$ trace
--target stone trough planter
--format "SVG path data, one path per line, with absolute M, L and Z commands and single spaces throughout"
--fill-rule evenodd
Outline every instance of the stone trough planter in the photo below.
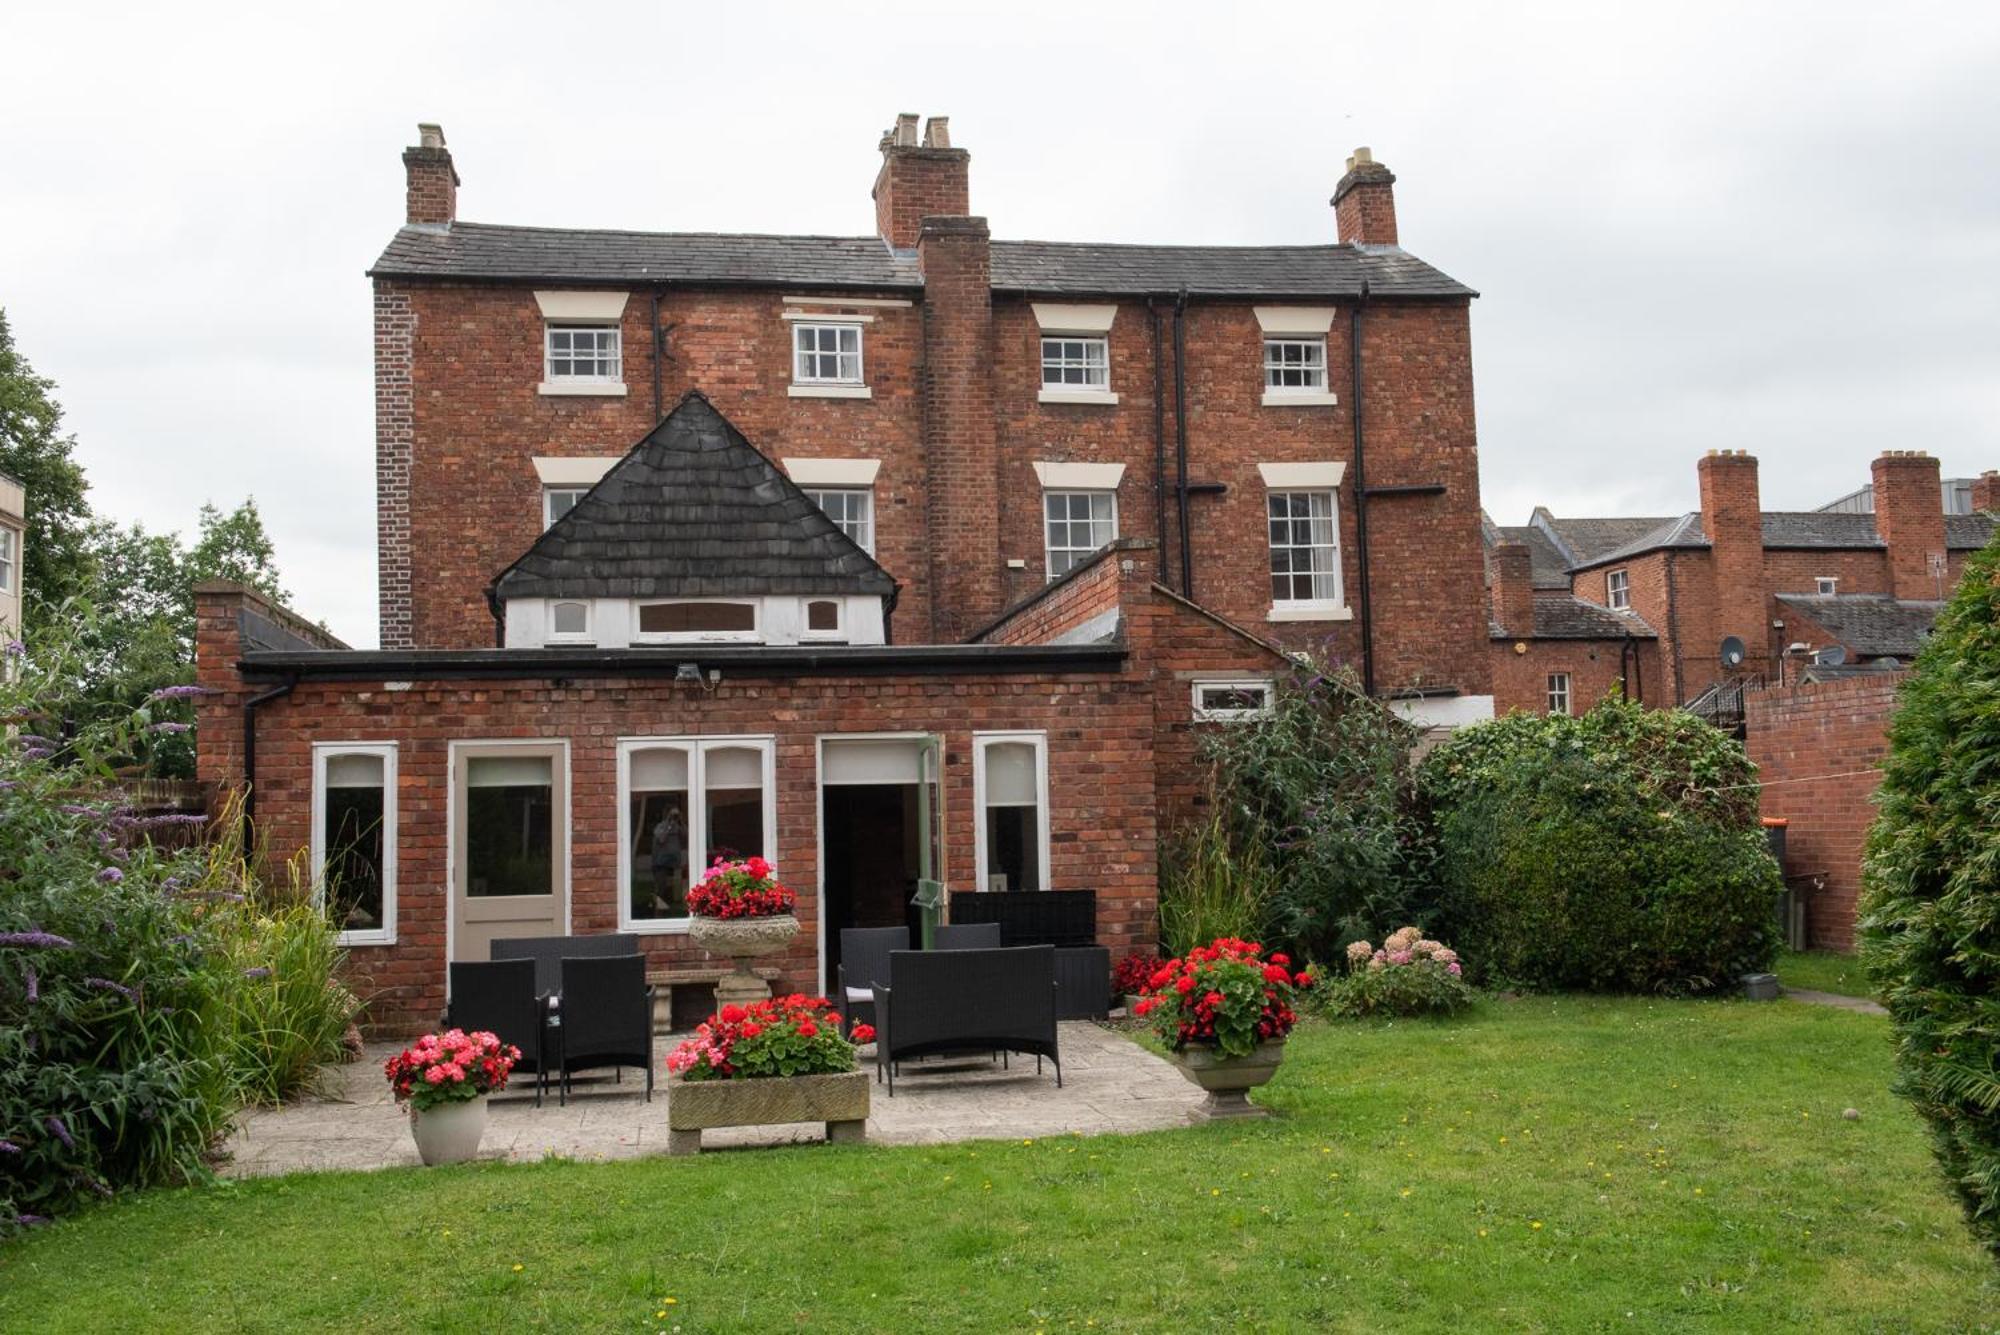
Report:
M 870 1075 L 865 1069 L 834 1074 L 729 1080 L 688 1081 L 670 1077 L 667 1085 L 669 1155 L 690 1155 L 700 1151 L 703 1129 L 822 1121 L 829 1143 L 863 1143 L 870 1104 Z

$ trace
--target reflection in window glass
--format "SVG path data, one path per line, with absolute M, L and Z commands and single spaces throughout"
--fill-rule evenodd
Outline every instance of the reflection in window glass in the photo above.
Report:
M 467 894 L 473 897 L 546 895 L 554 893 L 552 763 L 548 757 L 472 757 L 467 764 Z
M 633 843 L 628 860 L 630 913 L 633 920 L 686 918 L 686 893 L 689 886 L 689 852 L 688 753 L 682 748 L 656 748 L 635 753 L 630 760 L 629 828 Z
M 379 931 L 384 925 L 384 838 L 385 794 L 383 757 L 371 753 L 329 756 L 325 765 L 323 874 L 333 923 L 338 930 L 352 932 Z
M 1029 743 L 1004 742 L 989 744 L 985 751 L 986 860 L 983 888 L 989 890 L 1042 890 L 1040 871 L 1041 825 L 1036 749 Z

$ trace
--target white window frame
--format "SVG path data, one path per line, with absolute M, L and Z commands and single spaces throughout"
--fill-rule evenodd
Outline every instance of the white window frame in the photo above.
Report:
M 1276 679 L 1267 677 L 1227 677 L 1223 678 L 1197 678 L 1192 681 L 1192 717 L 1198 721 L 1231 722 L 1269 717 L 1275 708 Z M 1203 691 L 1216 689 L 1259 690 L 1265 694 L 1263 706 L 1241 709 L 1204 707 Z
M 1313 399 L 1328 397 L 1327 339 L 1323 335 L 1315 337 L 1266 334 L 1263 339 L 1264 387 L 1267 397 L 1287 395 Z M 1317 362 L 1289 363 L 1273 357 L 1274 348 L 1280 349 L 1293 347 L 1317 350 Z M 1284 384 L 1281 379 L 1286 373 L 1305 373 L 1313 377 L 1303 384 Z
M 613 321 L 567 319 L 557 320 L 551 319 L 544 322 L 544 375 L 540 390 L 543 394 L 625 394 L 622 326 Z M 557 333 L 588 331 L 611 334 L 610 355 L 592 357 L 594 361 L 611 361 L 612 372 L 587 375 L 568 373 L 558 374 L 555 368 L 557 357 L 554 344 Z M 573 350 L 565 359 L 574 360 Z
M 1037 797 L 1038 869 L 1042 890 L 1052 889 L 1050 854 L 1051 843 L 1047 733 L 1043 731 L 1026 732 L 976 731 L 972 735 L 973 753 L 975 850 L 975 885 L 983 892 L 986 886 L 987 860 L 986 751 L 991 745 L 1007 743 L 1028 743 L 1034 747 L 1037 776 Z
M 1570 716 L 1573 710 L 1572 676 L 1566 671 L 1546 673 L 1545 690 L 1545 701 L 1547 712 L 1553 715 Z
M 837 495 L 844 499 L 860 499 L 862 514 L 855 522 L 863 531 L 865 539 L 856 537 L 842 520 L 829 513 L 829 518 L 852 540 L 872 557 L 875 553 L 875 507 L 872 487 L 834 486 L 814 486 L 801 488 L 816 505 L 826 512 L 825 497 Z
M 635 645 L 652 644 L 725 643 L 761 643 L 764 631 L 764 618 L 761 600 L 741 598 L 690 598 L 650 597 L 634 599 L 631 605 L 631 643 Z M 644 632 L 640 630 L 641 610 L 647 606 L 685 603 L 743 605 L 751 607 L 753 614 L 752 628 L 747 631 L 665 632 Z
M 866 387 L 865 330 L 863 321 L 829 318 L 816 318 L 792 322 L 792 386 L 798 389 L 862 389 Z M 809 372 L 808 358 L 818 359 L 830 355 L 835 358 L 836 374 L 829 377 Z M 841 335 L 850 333 L 853 337 L 854 372 L 851 376 L 840 374 L 841 364 L 849 354 L 841 346 Z M 819 335 L 828 331 L 836 332 L 835 349 L 831 354 L 818 346 Z M 812 334 L 815 346 L 809 351 L 801 346 L 803 337 Z
M 1119 536 L 1119 511 L 1117 490 L 1102 488 L 1046 488 L 1043 493 L 1045 581 L 1059 578 Z M 1049 501 L 1057 497 L 1069 498 L 1074 496 L 1107 497 L 1110 504 L 1110 533 L 1105 541 L 1086 550 L 1067 546 L 1058 549 L 1053 542 L 1053 521 L 1049 515 Z M 1055 556 L 1058 551 L 1070 554 L 1073 559 L 1063 572 L 1055 572 Z M 1088 522 L 1095 528 L 1096 522 L 1094 515 Z M 1077 521 L 1067 518 L 1063 522 L 1070 525 Z
M 10 594 L 14 592 L 15 570 L 18 563 L 16 555 L 18 548 L 15 530 L 7 525 L 0 525 L 0 594 Z
M 838 596 L 801 596 L 799 606 L 799 634 L 802 642 L 842 642 L 848 638 L 848 620 L 845 599 Z M 830 603 L 836 610 L 836 624 L 832 630 L 815 630 L 810 625 L 810 609 L 816 603 Z
M 1613 610 L 1625 611 L 1630 609 L 1630 595 L 1629 572 L 1624 567 L 1606 572 L 1606 606 Z
M 548 599 L 545 608 L 545 628 L 544 641 L 548 644 L 594 644 L 595 609 L 592 600 L 579 598 Z M 580 605 L 584 610 L 584 629 L 580 632 L 558 632 L 555 623 L 555 614 L 557 606 Z
M 664 919 L 634 917 L 630 907 L 633 837 L 630 806 L 632 757 L 642 750 L 675 749 L 686 752 L 688 771 L 688 860 L 689 889 L 698 883 L 707 846 L 705 756 L 715 749 L 749 749 L 761 752 L 764 859 L 776 869 L 778 864 L 775 786 L 775 738 L 771 735 L 721 735 L 717 736 L 621 737 L 616 744 L 618 849 L 617 878 L 618 931 L 642 934 L 686 934 L 692 920 L 687 917 Z
M 1838 577 L 1822 576 L 1815 576 L 1816 595 L 1820 596 L 1837 596 L 1839 582 Z
M 1289 550 L 1314 550 L 1313 545 L 1302 549 L 1293 543 L 1275 544 L 1270 537 L 1270 501 L 1279 496 L 1325 496 L 1329 507 L 1332 535 L 1332 556 L 1331 571 L 1333 594 L 1332 598 L 1279 598 L 1273 589 L 1268 617 L 1270 621 L 1348 619 L 1352 614 L 1345 601 L 1343 561 L 1344 557 L 1340 519 L 1339 486 L 1313 486 L 1291 485 L 1267 480 L 1265 514 L 1267 582 L 1277 579 L 1274 556 L 1280 544 Z
M 571 509 L 592 488 L 588 486 L 544 486 L 542 515 L 544 532 L 560 517 L 554 513 L 554 498 L 558 495 L 575 495 L 570 504 Z
M 1116 404 L 1119 398 L 1111 389 L 1108 332 L 1079 333 L 1045 329 L 1039 334 L 1039 401 L 1045 403 Z M 1050 344 L 1080 344 L 1080 354 L 1073 358 L 1060 349 L 1051 357 Z M 1064 380 L 1061 373 L 1071 369 L 1081 370 L 1085 378 L 1077 383 Z M 1056 372 L 1057 380 L 1049 379 L 1052 370 Z M 1090 379 L 1093 372 L 1098 373 L 1098 378 Z
M 398 743 L 392 742 L 314 742 L 311 749 L 313 765 L 311 851 L 314 902 L 324 910 L 327 906 L 324 878 L 327 844 L 326 820 L 327 768 L 330 759 L 347 754 L 380 757 L 383 769 L 383 899 L 381 928 L 356 931 L 337 930 L 337 944 L 343 946 L 396 945 L 397 915 L 397 771 Z

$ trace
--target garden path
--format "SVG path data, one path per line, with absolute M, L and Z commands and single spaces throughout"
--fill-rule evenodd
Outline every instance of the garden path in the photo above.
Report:
M 1886 1015 L 1887 1011 L 1882 1005 L 1870 999 L 1807 989 L 1786 987 L 1781 991 L 1784 997 L 1810 1004 L 1827 1006 L 1866 1014 Z
M 872 1143 L 906 1144 L 1147 1131 L 1185 1125 L 1203 1095 L 1170 1064 L 1112 1029 L 1075 1020 L 1061 1024 L 1064 1086 L 1057 1089 L 1052 1066 L 1038 1077 L 1033 1059 L 1016 1056 L 1007 1071 L 986 1061 L 906 1063 L 893 1100 L 875 1084 L 866 1134 Z M 243 1177 L 318 1170 L 365 1169 L 412 1165 L 419 1162 L 405 1117 L 390 1096 L 381 1065 L 397 1048 L 372 1044 L 361 1062 L 327 1069 L 323 1095 L 276 1108 L 246 1110 L 229 1140 L 225 1175 Z M 630 1069 L 622 1084 L 606 1079 L 575 1082 L 567 1108 L 558 1106 L 552 1090 L 540 1110 L 534 1106 L 532 1083 L 525 1082 L 493 1098 L 481 1158 L 529 1162 L 553 1155 L 578 1161 L 624 1159 L 665 1153 L 667 1139 L 665 1085 L 648 1104 Z M 820 1141 L 823 1127 L 815 1123 L 706 1132 L 704 1149 Z M 656 1048 L 662 1058 L 674 1041 L 662 1038 Z

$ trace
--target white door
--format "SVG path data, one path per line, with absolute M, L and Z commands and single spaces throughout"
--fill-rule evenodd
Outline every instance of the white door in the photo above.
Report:
M 453 747 L 452 960 L 487 961 L 491 941 L 497 938 L 566 935 L 569 852 L 567 749 L 562 743 L 480 743 Z

